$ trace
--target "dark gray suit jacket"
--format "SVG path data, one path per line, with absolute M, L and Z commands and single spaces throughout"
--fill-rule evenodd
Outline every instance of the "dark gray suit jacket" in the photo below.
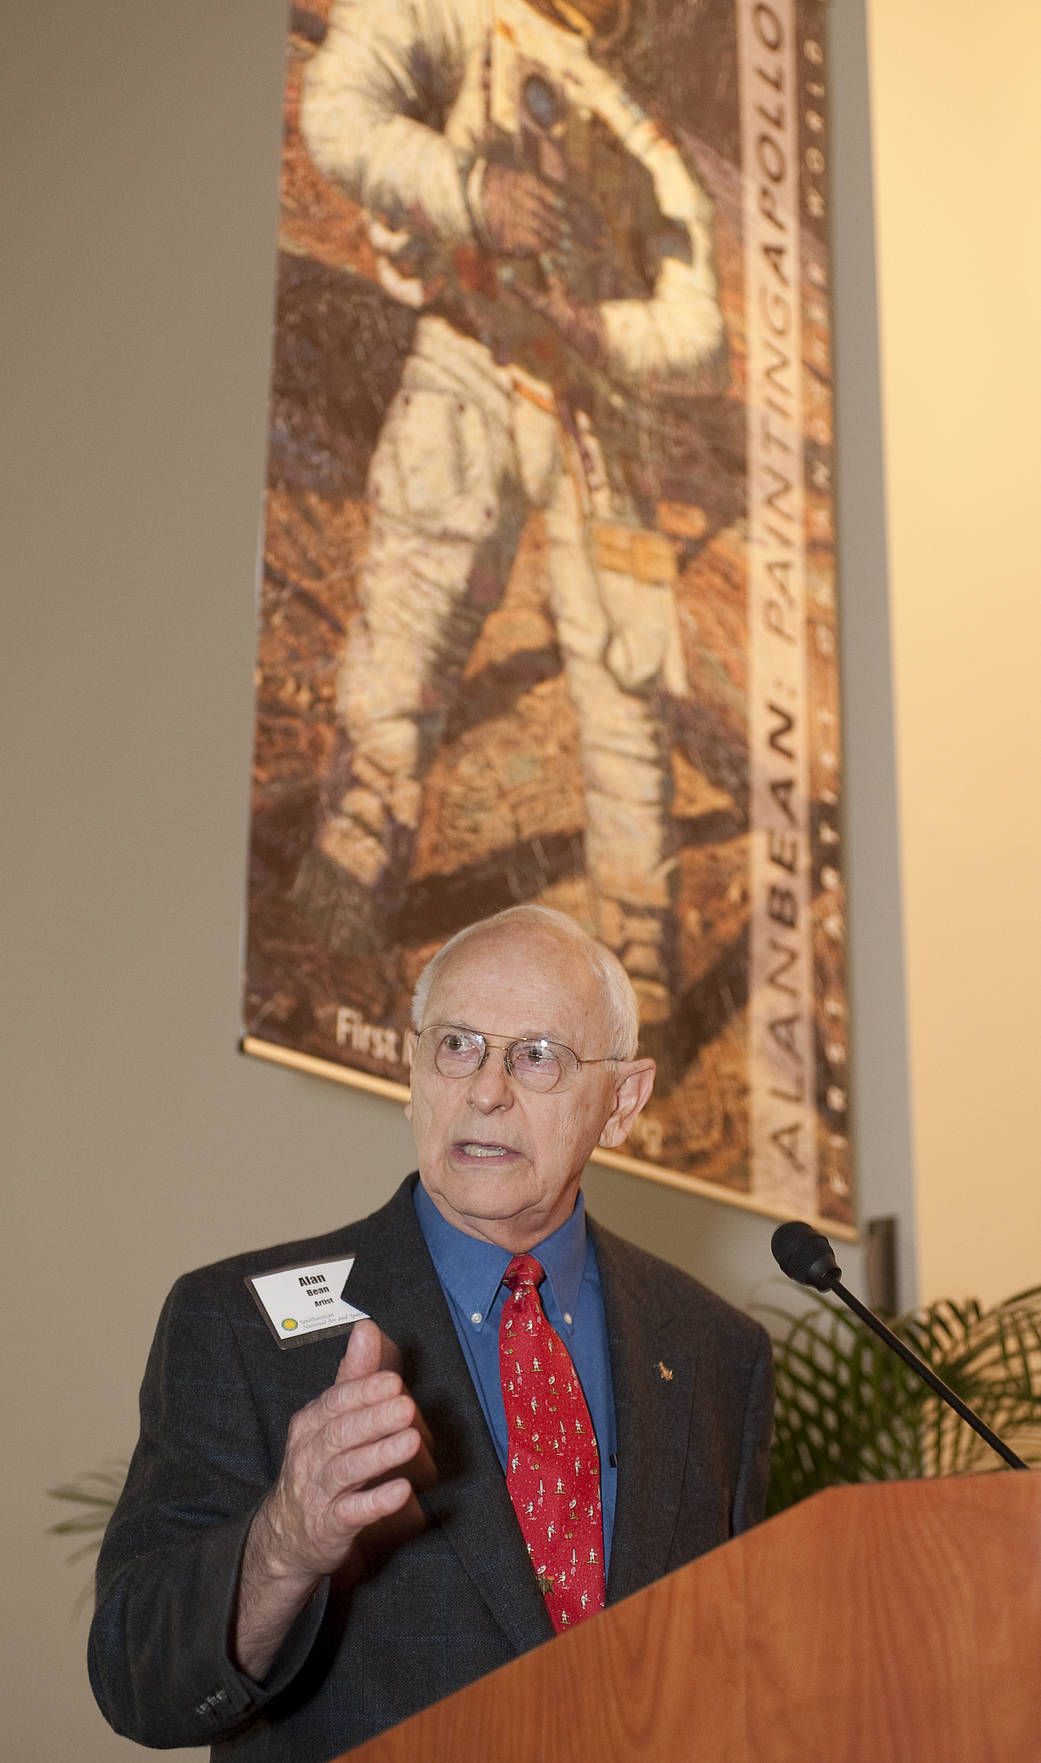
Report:
M 143 1384 L 141 1437 L 100 1555 L 90 1650 L 91 1679 L 100 1707 L 118 1732 L 157 1748 L 218 1743 L 220 1757 L 250 1763 L 321 1763 L 553 1636 L 487 1427 L 412 1204 L 412 1176 L 380 1211 L 344 1230 L 216 1264 L 180 1279 L 164 1307 Z M 345 1340 L 330 1336 L 280 1351 L 245 1285 L 245 1275 L 355 1254 L 345 1295 L 401 1346 L 405 1378 L 433 1433 L 439 1482 L 423 1500 L 428 1527 L 349 1589 L 333 1578 L 298 1620 L 263 1688 L 239 1674 L 228 1658 L 227 1638 L 239 1562 L 252 1514 L 278 1474 L 290 1416 L 333 1381 Z M 746 1528 L 762 1515 L 772 1401 L 771 1349 L 763 1329 L 683 1274 L 592 1224 L 608 1331 L 618 1438 L 617 1506 L 607 1593 L 614 1603 Z

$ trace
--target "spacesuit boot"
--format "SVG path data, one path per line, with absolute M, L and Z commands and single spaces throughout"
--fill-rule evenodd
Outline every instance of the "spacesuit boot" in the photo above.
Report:
M 416 832 L 421 785 L 413 778 L 393 777 L 353 748 L 342 733 L 323 788 L 322 819 L 315 844 L 301 863 L 292 892 L 293 903 L 319 932 L 331 952 L 344 958 L 360 959 L 380 954 L 395 941 L 395 921 L 405 899 Z

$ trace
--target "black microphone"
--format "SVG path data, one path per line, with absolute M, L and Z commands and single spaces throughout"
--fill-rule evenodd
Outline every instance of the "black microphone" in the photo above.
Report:
M 965 1402 L 904 1342 L 897 1336 L 841 1282 L 841 1271 L 829 1239 L 806 1222 L 792 1220 L 776 1228 L 771 1241 L 772 1254 L 783 1272 L 794 1280 L 823 1292 L 832 1291 L 945 1402 L 964 1420 L 1013 1468 L 1024 1469 L 1030 1467 L 1008 1447 Z

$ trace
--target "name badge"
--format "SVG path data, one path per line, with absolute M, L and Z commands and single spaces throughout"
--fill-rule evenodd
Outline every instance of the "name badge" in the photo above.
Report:
M 258 1276 L 246 1276 L 246 1283 L 280 1348 L 292 1348 L 315 1338 L 347 1333 L 354 1321 L 365 1317 L 366 1313 L 349 1304 L 341 1295 L 355 1258 L 351 1256 L 330 1262 L 289 1267 Z

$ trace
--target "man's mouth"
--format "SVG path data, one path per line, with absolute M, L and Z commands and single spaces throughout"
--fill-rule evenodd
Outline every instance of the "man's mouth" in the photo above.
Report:
M 497 1144 L 490 1144 L 473 1141 L 459 1141 L 455 1148 L 464 1156 L 478 1159 L 485 1158 L 499 1158 L 514 1154 L 512 1148 Z

